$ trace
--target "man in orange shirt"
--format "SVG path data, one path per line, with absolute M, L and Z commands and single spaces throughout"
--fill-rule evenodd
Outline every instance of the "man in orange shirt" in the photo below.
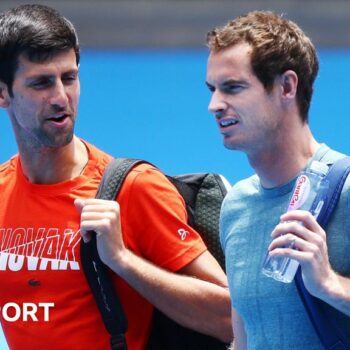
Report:
M 143 164 L 134 168 L 127 178 L 117 201 L 94 200 L 94 195 L 110 156 L 74 135 L 74 130 L 80 89 L 78 72 L 79 58 L 79 44 L 73 25 L 53 9 L 39 5 L 22 5 L 0 15 L 0 106 L 7 110 L 20 152 L 0 167 L 0 306 L 3 310 L 1 321 L 10 349 L 98 349 L 109 349 L 109 340 L 91 292 L 81 269 L 79 250 L 81 239 L 88 242 L 90 230 L 96 231 L 99 256 L 114 273 L 114 283 L 129 322 L 129 327 L 126 337 L 130 350 L 145 349 L 154 305 L 180 324 L 228 342 L 232 337 L 229 296 L 225 274 L 208 251 L 197 233 L 186 224 L 186 212 L 182 198 L 164 176 L 152 166 Z M 186 230 L 187 236 L 178 235 Z M 22 310 L 21 317 L 15 315 Z

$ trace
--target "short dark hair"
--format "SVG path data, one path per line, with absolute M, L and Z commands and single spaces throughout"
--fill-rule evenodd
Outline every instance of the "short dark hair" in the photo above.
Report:
M 11 9 L 0 14 L 0 80 L 7 85 L 10 96 L 13 94 L 12 86 L 17 68 L 19 56 L 23 55 L 33 62 L 43 62 L 58 53 L 70 49 L 74 49 L 76 56 L 76 61 L 79 65 L 80 53 L 78 39 L 74 26 L 71 22 L 54 9 L 44 5 L 32 4 L 26 4 Z
M 317 75 L 319 66 L 316 50 L 311 41 L 300 28 L 297 24 L 269 11 L 254 11 L 245 15 L 240 16 L 229 22 L 225 26 L 211 30 L 207 35 L 207 43 L 211 51 L 217 51 L 241 43 L 247 43 L 252 47 L 251 62 L 253 72 L 262 83 L 267 91 L 270 91 L 277 76 L 288 70 L 292 70 L 298 75 L 297 97 L 297 101 L 300 114 L 303 121 L 307 122 L 309 109 L 313 91 L 313 84 Z

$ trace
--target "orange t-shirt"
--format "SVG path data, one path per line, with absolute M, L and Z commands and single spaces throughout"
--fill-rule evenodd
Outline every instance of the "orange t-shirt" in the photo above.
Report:
M 0 318 L 6 338 L 12 350 L 63 350 L 100 350 L 109 349 L 109 336 L 105 329 L 98 310 L 82 270 L 80 255 L 79 215 L 73 203 L 75 198 L 93 198 L 104 170 L 111 157 L 86 142 L 89 155 L 89 161 L 82 174 L 78 177 L 68 181 L 52 185 L 30 184 L 23 174 L 18 155 L 0 167 Z M 125 181 L 118 199 L 121 209 L 121 219 L 124 242 L 130 250 L 163 268 L 175 271 L 185 266 L 205 251 L 206 247 L 197 233 L 186 224 L 187 216 L 182 198 L 161 172 L 149 165 L 143 164 L 133 169 Z M 114 282 L 128 320 L 127 342 L 130 350 L 143 350 L 148 337 L 153 307 L 139 294 L 114 274 Z M 184 230 L 189 233 L 185 236 L 180 234 Z M 54 303 L 50 306 L 39 303 Z

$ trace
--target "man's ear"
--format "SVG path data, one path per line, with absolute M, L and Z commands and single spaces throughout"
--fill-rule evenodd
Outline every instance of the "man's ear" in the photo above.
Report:
M 10 96 L 8 92 L 8 88 L 6 84 L 4 82 L 0 81 L 0 107 L 4 108 L 8 108 L 10 104 Z
M 285 98 L 292 99 L 296 97 L 297 91 L 298 81 L 298 77 L 296 73 L 292 70 L 286 70 L 280 77 L 280 83 L 282 90 L 282 94 Z

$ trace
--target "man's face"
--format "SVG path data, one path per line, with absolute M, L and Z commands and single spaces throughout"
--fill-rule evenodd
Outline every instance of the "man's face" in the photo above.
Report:
M 30 62 L 27 58 L 22 55 L 19 58 L 19 65 L 14 77 L 13 88 L 13 97 L 10 97 L 7 92 L 3 92 L 4 99 L 2 103 L 3 107 L 6 100 L 6 107 L 12 123 L 16 137 L 19 146 L 39 148 L 52 147 L 60 147 L 67 144 L 72 140 L 77 111 L 77 107 L 80 93 L 80 85 L 78 75 L 75 52 L 71 49 L 59 53 L 42 63 L 38 63 Z
M 215 115 L 220 131 L 224 138 L 224 144 L 226 148 L 240 150 L 246 152 L 248 155 L 265 148 L 276 137 L 276 133 L 280 127 L 281 120 L 280 116 L 281 112 L 277 84 L 274 85 L 271 92 L 267 92 L 262 84 L 254 74 L 251 65 L 251 48 L 246 42 L 217 51 L 211 52 L 208 60 L 207 71 L 207 84 L 212 94 L 208 109 Z

